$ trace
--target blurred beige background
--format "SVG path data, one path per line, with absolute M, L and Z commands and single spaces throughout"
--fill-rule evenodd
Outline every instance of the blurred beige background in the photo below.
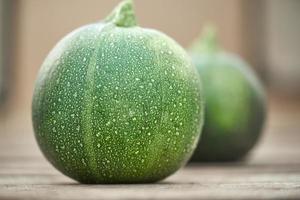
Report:
M 242 0 L 229 0 L 225 1 L 211 0 L 136 0 L 135 4 L 137 16 L 140 26 L 154 28 L 165 32 L 186 48 L 200 33 L 205 23 L 214 23 L 218 30 L 220 43 L 228 50 L 240 54 L 249 62 L 263 80 L 269 93 L 279 96 L 283 95 L 293 99 L 300 94 L 300 62 L 299 58 L 300 46 L 299 40 L 300 30 L 300 1 L 294 0 L 281 1 L 277 0 L 254 0 L 250 1 Z M 16 132 L 31 132 L 31 98 L 35 79 L 40 66 L 47 54 L 60 38 L 76 28 L 85 24 L 101 20 L 108 14 L 119 1 L 115 0 L 79 0 L 75 1 L 67 0 L 51 0 L 46 1 L 28 0 L 0 0 L 1 14 L 4 24 L 1 31 L 4 43 L 1 54 L 3 63 L 2 76 L 4 83 L 4 99 L 0 105 L 0 134 L 10 134 Z

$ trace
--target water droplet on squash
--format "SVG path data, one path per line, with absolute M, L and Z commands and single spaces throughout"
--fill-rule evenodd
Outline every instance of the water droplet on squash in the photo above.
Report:
M 86 165 L 85 159 L 83 157 L 81 160 L 84 165 Z

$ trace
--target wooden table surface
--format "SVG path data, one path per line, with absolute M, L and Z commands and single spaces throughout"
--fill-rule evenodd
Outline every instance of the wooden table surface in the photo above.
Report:
M 290 104 L 280 101 L 276 101 L 270 104 L 269 116 L 263 137 L 246 161 L 234 163 L 223 163 L 190 165 L 180 170 L 172 176 L 159 183 L 153 184 L 107 185 L 85 185 L 79 184 L 59 173 L 44 159 L 39 150 L 33 137 L 33 132 L 19 133 L 1 133 L 0 150 L 0 199 L 300 199 L 300 104 Z

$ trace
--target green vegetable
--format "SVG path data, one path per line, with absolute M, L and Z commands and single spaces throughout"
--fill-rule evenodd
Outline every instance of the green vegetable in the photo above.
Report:
M 49 54 L 43 64 L 37 80 L 33 98 L 32 109 L 34 131 L 39 145 L 46 158 L 59 170 L 66 175 L 82 183 L 137 183 L 158 181 L 172 174 L 187 162 L 191 155 L 198 140 L 203 121 L 203 108 L 199 76 L 188 55 L 177 43 L 164 34 L 155 30 L 137 27 L 131 1 L 123 1 L 104 22 L 84 26 L 74 31 L 62 39 Z
M 249 150 L 254 146 L 260 136 L 265 119 L 265 96 L 261 85 L 253 72 L 248 65 L 237 56 L 223 51 L 218 45 L 213 28 L 206 30 L 203 37 L 195 43 L 191 51 L 192 58 L 196 66 L 203 81 L 203 87 L 206 100 L 205 117 L 205 122 L 201 139 L 191 161 L 230 161 L 239 159 L 246 155 Z

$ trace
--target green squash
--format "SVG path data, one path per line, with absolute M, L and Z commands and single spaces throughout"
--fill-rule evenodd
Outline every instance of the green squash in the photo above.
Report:
M 195 42 L 191 50 L 192 59 L 197 68 L 202 79 L 206 105 L 205 108 L 205 122 L 201 139 L 193 156 L 191 161 L 233 161 L 244 157 L 255 144 L 260 136 L 265 119 L 265 94 L 259 81 L 248 65 L 240 58 L 236 55 L 224 52 L 219 47 L 217 43 L 215 34 L 212 28 L 208 28 L 200 40 Z
M 200 88 L 200 78 L 187 53 L 173 40 L 164 34 L 155 30 L 140 28 L 136 23 L 131 1 L 123 1 L 104 22 L 84 26 L 74 31 L 62 39 L 54 48 L 45 60 L 39 73 L 33 97 L 32 110 L 33 124 L 36 138 L 41 149 L 48 160 L 60 171 L 66 175 L 82 183 L 137 183 L 158 181 L 172 174 L 187 162 L 196 146 L 203 123 L 203 115 L 202 94 Z

